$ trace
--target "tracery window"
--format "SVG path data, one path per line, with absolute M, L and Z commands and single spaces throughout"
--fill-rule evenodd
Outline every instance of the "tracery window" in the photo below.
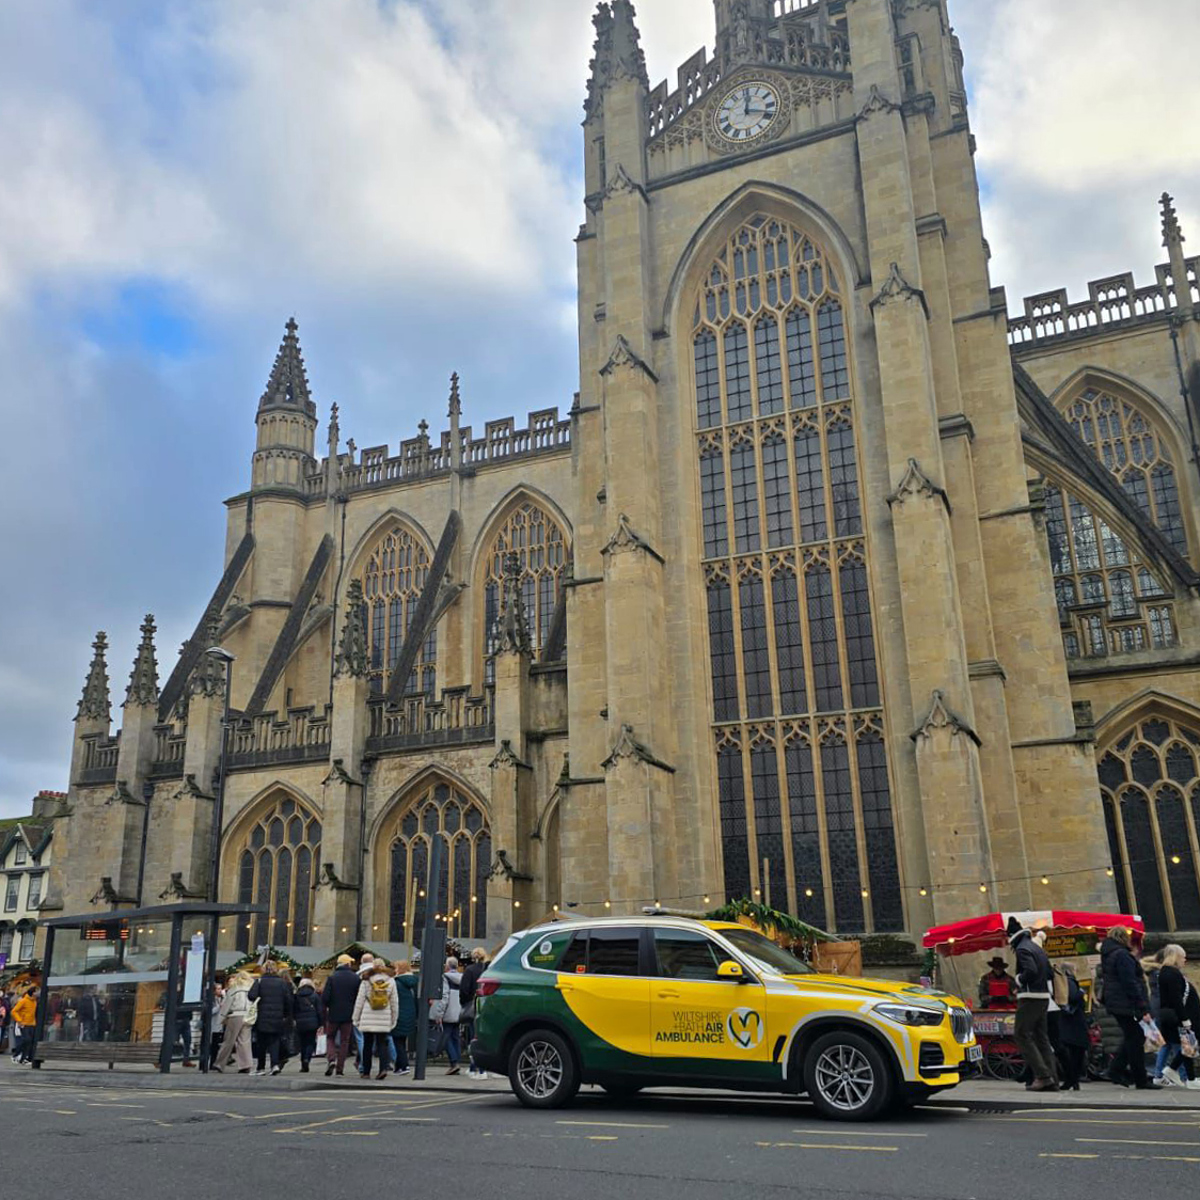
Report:
M 299 946 L 310 945 L 315 872 L 319 869 L 321 822 L 308 808 L 283 793 L 265 807 L 261 815 L 245 835 L 238 857 L 238 903 L 268 905 L 269 911 L 252 918 L 252 929 L 240 922 L 237 934 L 237 948 L 243 951 L 265 944 Z
M 544 647 L 561 591 L 568 552 L 566 535 L 558 523 L 542 506 L 528 500 L 514 508 L 499 531 L 486 557 L 484 573 L 485 683 L 494 683 L 494 664 L 490 657 L 495 651 L 505 555 L 517 553 L 520 569 L 520 586 L 534 654 L 539 655 Z
M 1173 646 L 1176 639 L 1173 600 L 1157 578 L 1101 516 L 1078 499 L 1052 486 L 1045 490 L 1046 528 L 1061 630 L 1068 659 L 1098 657 Z
M 1165 440 L 1154 424 L 1129 401 L 1090 386 L 1068 406 L 1064 414 L 1078 435 L 1117 478 L 1142 511 L 1160 530 L 1173 547 L 1183 556 L 1188 556 L 1188 542 L 1175 470 Z
M 398 523 L 387 531 L 369 557 L 363 573 L 364 606 L 369 650 L 369 676 L 372 692 L 380 694 L 387 690 L 391 672 L 400 655 L 421 595 L 427 581 L 432 557 L 427 547 Z M 407 694 L 424 693 L 429 700 L 434 699 L 436 684 L 437 632 L 435 627 L 426 637 L 405 689 Z
M 1200 732 L 1171 717 L 1154 715 L 1144 718 L 1116 739 L 1099 757 L 1098 766 L 1110 851 L 1121 911 L 1140 913 L 1148 928 L 1158 932 L 1200 929 L 1200 843 L 1196 840 L 1200 822 Z
M 838 277 L 823 250 L 801 231 L 782 221 L 756 215 L 736 231 L 708 269 L 694 313 L 693 339 L 702 538 L 707 601 L 718 802 L 727 897 L 756 896 L 822 927 L 844 931 L 899 930 L 904 924 L 863 524 L 846 328 Z
M 491 866 L 491 831 L 481 804 L 447 783 L 435 782 L 426 787 L 399 811 L 386 844 L 390 844 L 390 867 L 389 938 L 395 942 L 413 942 L 415 930 L 422 929 L 429 904 L 445 922 L 450 937 L 483 939 L 487 935 L 486 885 Z M 444 836 L 447 846 L 439 894 L 434 898 L 425 894 L 432 837 Z

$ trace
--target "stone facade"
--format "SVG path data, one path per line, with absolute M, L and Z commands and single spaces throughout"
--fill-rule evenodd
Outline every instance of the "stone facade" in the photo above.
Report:
M 1162 927 L 1200 927 L 1199 659 L 1195 434 L 1182 380 L 1200 359 L 1196 271 L 1167 200 L 1162 219 L 1170 261 L 1148 289 L 1123 276 L 1094 284 L 1088 305 L 1038 296 L 1010 323 L 1003 291 L 990 285 L 959 47 L 941 0 L 716 0 L 716 55 L 689 58 L 674 90 L 649 85 L 631 3 L 601 3 L 585 112 L 586 218 L 578 237 L 580 390 L 569 409 L 466 428 L 458 378 L 451 380 L 447 431 L 365 451 L 343 442 L 335 405 L 322 454 L 295 322 L 289 323 L 259 408 L 249 491 L 229 499 L 226 568 L 169 678 L 160 686 L 148 617 L 117 735 L 111 733 L 104 635 L 99 635 L 76 725 L 69 801 L 48 904 L 71 911 L 206 894 L 213 888 L 213 818 L 223 789 L 219 898 L 269 903 L 270 914 L 226 935 L 230 943 L 333 946 L 357 936 L 407 943 L 430 905 L 462 939 L 489 941 L 562 905 L 584 912 L 706 908 L 726 896 L 752 895 L 838 931 L 904 933 L 981 910 L 1132 905 Z M 446 836 L 450 870 L 439 896 L 423 894 L 430 836 Z M 216 643 L 233 655 L 227 752 L 222 756 L 225 668 L 205 650 Z

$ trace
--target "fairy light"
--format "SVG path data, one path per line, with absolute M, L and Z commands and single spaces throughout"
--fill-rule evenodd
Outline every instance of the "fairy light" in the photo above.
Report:
M 1171 861 L 1174 865 L 1178 865 L 1181 863 L 1181 859 L 1179 855 L 1171 855 Z
M 813 888 L 805 888 L 805 894 L 806 898 L 812 898 L 814 894 Z
M 928 890 L 924 887 L 919 888 L 919 895 L 923 897 L 928 896 Z
M 862 898 L 869 898 L 869 890 L 865 888 L 861 892 Z
M 1107 876 L 1111 878 L 1114 876 L 1114 872 L 1112 868 L 1107 868 L 1105 872 Z
M 1043 875 L 1040 881 L 1042 885 L 1049 885 L 1049 878 Z
M 988 889 L 986 884 L 979 884 L 979 891 L 982 893 L 986 893 Z
M 519 900 L 515 900 L 517 901 L 514 901 L 514 907 L 519 909 L 521 907 L 521 903 Z
M 710 898 L 708 894 L 703 897 L 703 901 L 706 905 L 710 903 Z

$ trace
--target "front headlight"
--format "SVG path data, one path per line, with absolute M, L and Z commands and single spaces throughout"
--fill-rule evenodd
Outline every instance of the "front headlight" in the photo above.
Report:
M 894 1003 L 883 1003 L 875 1006 L 873 1011 L 892 1021 L 909 1026 L 937 1026 L 943 1023 L 945 1016 L 944 1010 L 935 1010 L 917 1006 Z

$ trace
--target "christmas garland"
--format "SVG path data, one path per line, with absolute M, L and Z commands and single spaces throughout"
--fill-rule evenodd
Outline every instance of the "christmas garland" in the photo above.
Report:
M 312 964 L 302 964 L 284 952 L 272 946 L 267 946 L 266 951 L 266 959 L 286 967 L 298 977 L 306 976 L 314 969 Z M 228 977 L 237 972 L 249 970 L 258 967 L 259 961 L 262 956 L 260 951 L 244 954 L 243 957 L 224 969 Z
M 837 941 L 835 937 L 788 914 L 746 898 L 740 898 L 731 901 L 724 906 L 706 914 L 707 920 L 736 922 L 742 917 L 751 920 L 763 932 L 787 940 L 791 943 L 800 942 Z

